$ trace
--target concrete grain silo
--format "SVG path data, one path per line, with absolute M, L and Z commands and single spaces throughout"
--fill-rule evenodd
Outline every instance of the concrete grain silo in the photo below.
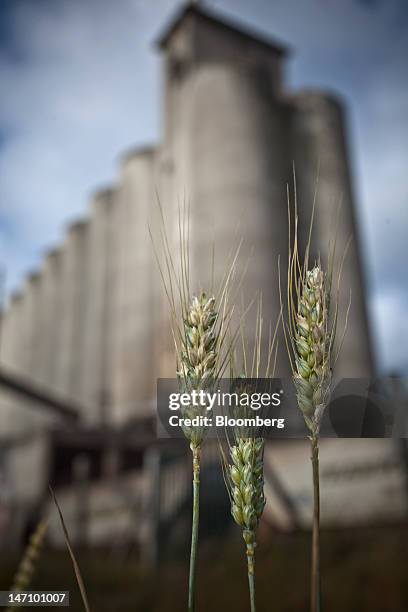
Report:
M 89 224 L 84 221 L 78 221 L 69 227 L 61 253 L 60 318 L 59 323 L 57 351 L 55 357 L 57 361 L 56 382 L 56 390 L 71 400 L 81 401 L 82 382 L 84 374 L 83 361 L 85 306 L 88 295 L 87 289 L 88 249 Z
M 334 237 L 337 204 L 342 199 L 338 239 L 340 256 L 350 235 L 353 240 L 345 263 L 340 300 L 340 312 L 345 316 L 350 288 L 353 298 L 348 331 L 338 369 L 338 376 L 365 376 L 371 372 L 369 336 L 364 298 L 364 285 L 358 248 L 342 106 L 335 98 L 322 92 L 304 92 L 291 96 L 282 85 L 282 70 L 286 49 L 213 15 L 206 9 L 195 5 L 185 7 L 164 33 L 159 42 L 165 54 L 165 125 L 164 158 L 169 169 L 168 208 L 173 218 L 178 202 L 185 196 L 191 203 L 193 277 L 198 285 L 208 285 L 211 243 L 216 238 L 216 279 L 220 279 L 229 254 L 242 235 L 244 246 L 238 268 L 238 276 L 242 271 L 253 248 L 242 290 L 247 304 L 260 290 L 263 295 L 264 319 L 275 321 L 279 310 L 277 260 L 280 254 L 282 270 L 286 270 L 288 244 L 286 183 L 292 184 L 292 164 L 296 167 L 301 227 L 308 228 L 318 163 L 320 167 L 319 193 L 314 234 L 315 253 L 327 254 L 329 240 Z M 282 348 L 277 372 L 287 373 L 288 360 Z M 247 322 L 249 327 L 255 316 L 249 315 Z
M 0 322 L 0 369 L 3 371 L 7 371 L 7 356 L 10 344 L 10 336 L 12 324 L 12 318 L 10 305 L 1 313 Z M 5 438 L 7 438 L 10 433 L 10 426 L 13 414 L 12 412 L 13 402 L 13 395 L 4 389 L 0 389 L 0 445 Z
M 86 301 L 85 310 L 83 360 L 84 376 L 82 380 L 83 387 L 81 396 L 86 409 L 85 419 L 97 423 L 105 423 L 110 420 L 112 397 L 112 359 L 113 355 L 112 336 L 114 322 L 113 311 L 115 293 L 114 262 L 117 246 L 114 241 L 116 225 L 114 215 L 115 209 L 115 189 L 106 189 L 97 192 L 92 201 L 89 223 L 88 254 L 89 263 L 87 288 L 89 297 Z
M 148 227 L 152 222 L 157 210 L 156 150 L 149 148 L 129 153 L 123 160 L 117 197 L 115 221 L 116 226 L 117 256 L 115 260 L 116 271 L 114 343 L 113 384 L 113 401 L 115 413 L 114 418 L 118 421 L 135 418 L 149 410 L 149 403 L 154 396 L 157 374 L 155 347 L 157 335 L 157 323 L 160 306 L 155 300 L 158 277 Z
M 42 340 L 40 327 L 42 312 L 42 303 L 41 299 L 42 283 L 42 279 L 40 273 L 34 272 L 29 275 L 24 286 L 22 298 L 21 329 L 21 376 L 23 380 L 29 383 L 38 383 L 38 377 L 40 369 L 39 353 Z M 19 397 L 18 402 L 19 409 L 24 410 L 25 414 L 24 421 L 24 426 L 26 430 L 34 431 L 34 430 L 42 427 L 46 422 L 46 417 L 43 412 L 38 409 L 42 406 Z
M 12 296 L 6 309 L 3 316 L 2 329 L 0 359 L 0 366 L 6 373 L 21 376 L 23 371 L 23 337 L 21 331 L 23 327 L 23 298 L 21 292 L 15 292 Z M 0 397 L 1 412 L 0 423 L 0 437 L 5 437 L 17 435 L 24 429 L 24 410 L 15 395 L 2 389 Z
M 43 263 L 41 271 L 41 308 L 39 328 L 39 341 L 37 353 L 38 365 L 38 371 L 36 371 L 36 379 L 39 384 L 45 388 L 53 391 L 57 390 L 57 379 L 58 355 L 60 348 L 59 339 L 62 305 L 62 280 L 61 276 L 62 270 L 62 255 L 60 249 L 53 249 L 46 254 Z
M 327 254 L 327 244 L 335 228 L 335 213 L 338 201 L 342 198 L 338 241 L 340 253 L 350 235 L 354 237 L 344 268 L 340 309 L 344 315 L 350 287 L 353 295 L 349 326 L 337 372 L 341 376 L 371 373 L 370 348 L 364 301 L 364 289 L 359 258 L 342 106 L 334 97 L 318 91 L 290 94 L 283 84 L 283 71 L 287 48 L 209 12 L 206 8 L 192 4 L 184 6 L 159 39 L 164 62 L 164 138 L 159 146 L 138 149 L 123 157 L 117 188 L 96 193 L 88 222 L 73 224 L 61 249 L 47 256 L 41 274 L 39 330 L 34 331 L 37 357 L 35 364 L 22 356 L 21 320 L 17 327 L 17 336 L 4 334 L 5 356 L 12 367 L 31 370 L 40 383 L 83 404 L 87 417 L 95 423 L 112 420 L 120 423 L 147 413 L 154 395 L 157 376 L 175 376 L 175 358 L 169 326 L 169 314 L 148 231 L 150 225 L 159 250 L 161 238 L 157 194 L 163 207 L 171 247 L 178 262 L 178 211 L 184 203 L 190 204 L 191 220 L 190 246 L 192 291 L 210 287 L 212 246 L 215 241 L 215 290 L 241 238 L 244 242 L 236 273 L 237 283 L 246 269 L 242 288 L 246 305 L 262 291 L 265 326 L 276 321 L 280 308 L 278 290 L 278 255 L 285 272 L 288 247 L 286 185 L 292 181 L 292 166 L 295 161 L 301 223 L 305 228 L 309 221 L 318 161 L 320 165 L 319 193 L 314 234 L 315 253 Z M 7 329 L 14 327 L 19 299 L 15 299 L 5 317 Z M 278 374 L 288 374 L 288 361 L 281 337 Z M 255 308 L 246 319 L 249 336 L 254 332 Z
M 343 106 L 337 98 L 324 92 L 314 91 L 305 91 L 294 96 L 293 135 L 293 156 L 296 167 L 300 220 L 303 227 L 308 227 L 318 171 L 316 210 L 313 236 L 315 247 L 313 257 L 321 254 L 323 261 L 327 260 L 329 249 L 329 242 L 333 240 L 337 232 L 337 260 L 341 261 L 348 239 L 352 239 L 345 261 L 342 275 L 339 305 L 340 318 L 339 323 L 339 337 L 344 329 L 344 322 L 351 291 L 351 304 L 345 340 L 336 368 L 336 377 L 368 377 L 372 372 L 371 354 L 365 300 L 365 284 L 362 271 L 358 236 L 356 227 L 347 142 L 345 137 L 346 129 Z
M 191 251 L 193 284 L 196 290 L 209 285 L 211 270 L 211 244 L 215 239 L 216 251 L 215 283 L 219 285 L 227 266 L 229 258 L 242 237 L 245 242 L 237 265 L 237 277 L 241 278 L 247 266 L 243 290 L 246 304 L 262 291 L 265 322 L 275 323 L 279 312 L 278 277 L 278 255 L 285 256 L 287 247 L 286 184 L 290 176 L 289 133 L 290 108 L 282 98 L 281 67 L 287 51 L 282 47 L 219 21 L 201 9 L 189 6 L 162 37 L 160 44 L 166 55 L 166 130 L 165 151 L 172 164 L 173 190 L 173 211 L 184 192 L 191 203 Z M 248 328 L 255 323 L 255 308 L 247 318 Z M 280 363 L 280 374 L 287 371 L 286 359 Z
M 31 273 L 28 277 L 25 284 L 23 292 L 23 303 L 22 326 L 21 330 L 22 340 L 22 362 L 21 367 L 22 373 L 27 380 L 36 380 L 38 369 L 38 348 L 40 340 L 39 333 L 39 327 L 41 312 L 41 304 L 40 300 L 41 294 L 41 276 L 37 273 Z
M 23 370 L 22 366 L 23 362 L 23 338 L 21 332 L 22 326 L 23 304 L 23 297 L 21 291 L 15 291 L 12 295 L 4 316 L 2 335 L 1 360 L 2 365 L 8 370 L 16 374 L 21 374 Z

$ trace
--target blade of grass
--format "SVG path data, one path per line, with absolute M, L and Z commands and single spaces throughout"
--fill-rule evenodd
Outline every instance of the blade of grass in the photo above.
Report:
M 74 571 L 84 606 L 86 612 L 91 612 L 86 591 L 85 586 L 80 570 L 79 565 L 76 559 L 71 543 L 69 535 L 63 516 L 62 512 L 54 492 L 51 486 L 48 487 L 52 496 L 53 501 L 57 509 L 61 525 L 63 530 L 65 542 L 71 559 Z

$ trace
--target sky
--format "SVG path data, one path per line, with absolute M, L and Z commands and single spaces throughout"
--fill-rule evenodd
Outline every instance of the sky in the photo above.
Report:
M 1 0 L 0 11 L 0 264 L 7 269 L 7 293 L 21 285 L 27 273 L 38 267 L 44 252 L 60 242 L 67 223 L 85 214 L 92 192 L 117 180 L 119 159 L 130 148 L 159 141 L 162 127 L 160 54 L 152 43 L 181 2 L 177 0 Z M 408 368 L 408 288 L 407 257 L 408 205 L 408 88 L 405 63 L 408 56 L 408 2 L 400 0 L 206 0 L 203 4 L 289 45 L 293 51 L 287 67 L 287 88 L 320 87 L 338 92 L 348 104 L 349 135 L 358 218 L 363 245 L 364 267 L 369 287 L 368 304 L 375 345 L 375 360 L 384 371 Z

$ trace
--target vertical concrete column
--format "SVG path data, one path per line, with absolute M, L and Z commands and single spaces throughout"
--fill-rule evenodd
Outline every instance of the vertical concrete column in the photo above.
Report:
M 21 331 L 23 347 L 22 352 L 22 372 L 25 378 L 30 381 L 36 382 L 39 368 L 38 352 L 40 340 L 40 323 L 41 305 L 40 301 L 41 293 L 41 277 L 39 273 L 34 272 L 29 275 L 24 288 L 23 299 L 23 326 Z
M 116 290 L 114 260 L 116 256 L 115 234 L 116 226 L 114 222 L 115 189 L 105 189 L 96 193 L 93 199 L 89 224 L 89 240 L 88 297 L 85 308 L 84 345 L 84 357 L 83 400 L 87 411 L 86 418 L 97 423 L 109 421 L 112 407 L 112 370 L 113 350 L 112 341 L 113 327 L 115 323 L 113 309 Z
M 51 391 L 58 391 L 57 382 L 58 355 L 61 348 L 59 341 L 59 337 L 62 307 L 62 279 L 61 250 L 57 249 L 53 249 L 46 254 L 43 264 L 41 274 L 41 294 L 40 299 L 41 305 L 40 320 L 39 329 L 40 327 L 38 350 L 38 368 L 37 379 L 40 384 Z
M 82 380 L 84 375 L 83 361 L 85 306 L 87 298 L 88 236 L 89 229 L 86 221 L 78 221 L 70 226 L 66 238 L 61 255 L 61 306 L 57 354 L 56 389 L 62 394 L 73 400 L 81 401 Z
M 369 376 L 372 371 L 370 341 L 365 302 L 365 287 L 355 217 L 354 203 L 345 134 L 345 125 L 342 106 L 339 101 L 332 96 L 319 91 L 302 92 L 295 97 L 293 121 L 293 153 L 296 166 L 300 220 L 302 227 L 307 227 L 311 213 L 317 168 L 319 165 L 319 176 L 314 231 L 315 249 L 311 257 L 315 257 L 320 253 L 323 261 L 327 261 L 329 242 L 333 241 L 336 231 L 337 209 L 341 202 L 337 235 L 337 258 L 341 258 L 348 240 L 352 239 L 344 265 L 339 303 L 340 314 L 339 325 L 339 336 L 341 336 L 350 293 L 352 301 L 346 335 L 339 360 L 336 366 L 336 374 L 339 378 L 350 377 Z
M 22 335 L 24 307 L 22 292 L 15 292 L 12 296 L 4 314 L 2 334 L 2 343 L 0 357 L 0 366 L 7 372 L 21 376 L 23 371 L 24 356 L 23 349 L 23 333 Z M 12 436 L 19 433 L 24 424 L 24 415 L 19 402 L 15 394 L 2 391 L 0 400 L 1 404 L 0 410 L 1 414 L 1 430 L 0 437 Z
M 1 313 L 1 329 L 0 352 L 0 369 L 7 370 L 7 365 L 10 355 L 10 351 L 12 328 L 12 319 L 11 304 Z M 10 434 L 10 421 L 12 413 L 13 397 L 9 392 L 4 389 L 0 389 L 0 442 Z
M 42 310 L 41 297 L 41 277 L 39 273 L 35 272 L 28 276 L 24 287 L 22 311 L 22 327 L 21 331 L 22 339 L 22 365 L 21 372 L 23 379 L 30 383 L 38 383 L 38 376 L 40 368 L 39 354 L 42 339 L 40 326 Z M 40 410 L 41 405 L 35 403 L 20 396 L 15 396 L 20 410 L 24 412 L 24 429 L 33 431 L 45 426 L 50 417 Z
M 6 429 L 7 425 L 7 421 L 9 417 L 9 406 L 10 398 L 8 393 L 4 389 L 0 389 L 0 445 L 3 438 L 7 435 Z M 7 315 L 5 310 L 1 310 L 0 313 L 0 370 L 3 366 L 3 349 L 4 329 L 7 325 Z
M 158 305 L 155 300 L 157 277 L 152 247 L 148 230 L 148 226 L 157 207 L 155 184 L 155 150 L 145 149 L 128 155 L 123 161 L 120 186 L 118 193 L 116 225 L 117 255 L 117 277 L 114 334 L 115 353 L 114 358 L 114 376 L 113 387 L 115 411 L 115 418 L 120 421 L 138 416 L 148 410 L 148 406 L 155 394 L 157 367 L 155 356 L 155 344 L 158 333 L 157 324 Z
M 4 365 L 4 367 L 20 374 L 22 370 L 23 357 L 22 334 L 23 297 L 21 292 L 15 292 L 11 297 L 10 302 L 7 308 L 4 321 L 2 345 L 2 354 L 1 361 Z
M 196 291 L 209 285 L 211 270 L 211 241 L 215 240 L 215 284 L 219 285 L 233 250 L 242 238 L 244 242 L 236 267 L 236 284 L 243 278 L 242 291 L 246 305 L 262 292 L 263 315 L 266 326 L 277 321 L 280 309 L 278 286 L 278 257 L 285 261 L 287 250 L 287 224 L 285 188 L 290 168 L 287 136 L 288 108 L 273 97 L 272 92 L 250 69 L 243 70 L 227 64 L 203 66 L 197 73 L 194 94 L 191 130 L 192 158 L 195 162 L 192 174 L 192 195 L 193 202 L 191 248 Z M 245 319 L 249 336 L 254 334 L 257 308 L 252 308 Z M 287 361 L 284 357 L 278 364 L 278 374 L 287 373 Z M 268 333 L 265 328 L 264 341 L 265 355 Z

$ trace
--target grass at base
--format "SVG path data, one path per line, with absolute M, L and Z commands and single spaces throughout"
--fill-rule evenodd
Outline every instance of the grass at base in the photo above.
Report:
M 408 524 L 389 527 L 322 531 L 323 609 L 327 612 L 404 612 L 408 611 Z M 178 561 L 168 562 L 154 575 L 143 571 L 134 557 L 127 558 L 119 552 L 78 552 L 78 557 L 93 612 L 174 612 L 186 609 L 188 568 L 186 563 Z M 262 531 L 257 551 L 256 584 L 259 611 L 299 612 L 308 609 L 309 596 L 310 534 L 302 532 L 288 535 Z M 241 612 L 248 611 L 246 571 L 243 544 L 238 537 L 230 541 L 221 543 L 218 549 L 214 543 L 202 546 L 199 561 L 197 592 L 197 611 L 217 610 Z M 79 596 L 68 555 L 63 552 L 44 551 L 31 590 L 71 590 L 70 612 L 82 610 Z M 0 590 L 8 589 L 17 561 L 2 553 L 0 561 Z

